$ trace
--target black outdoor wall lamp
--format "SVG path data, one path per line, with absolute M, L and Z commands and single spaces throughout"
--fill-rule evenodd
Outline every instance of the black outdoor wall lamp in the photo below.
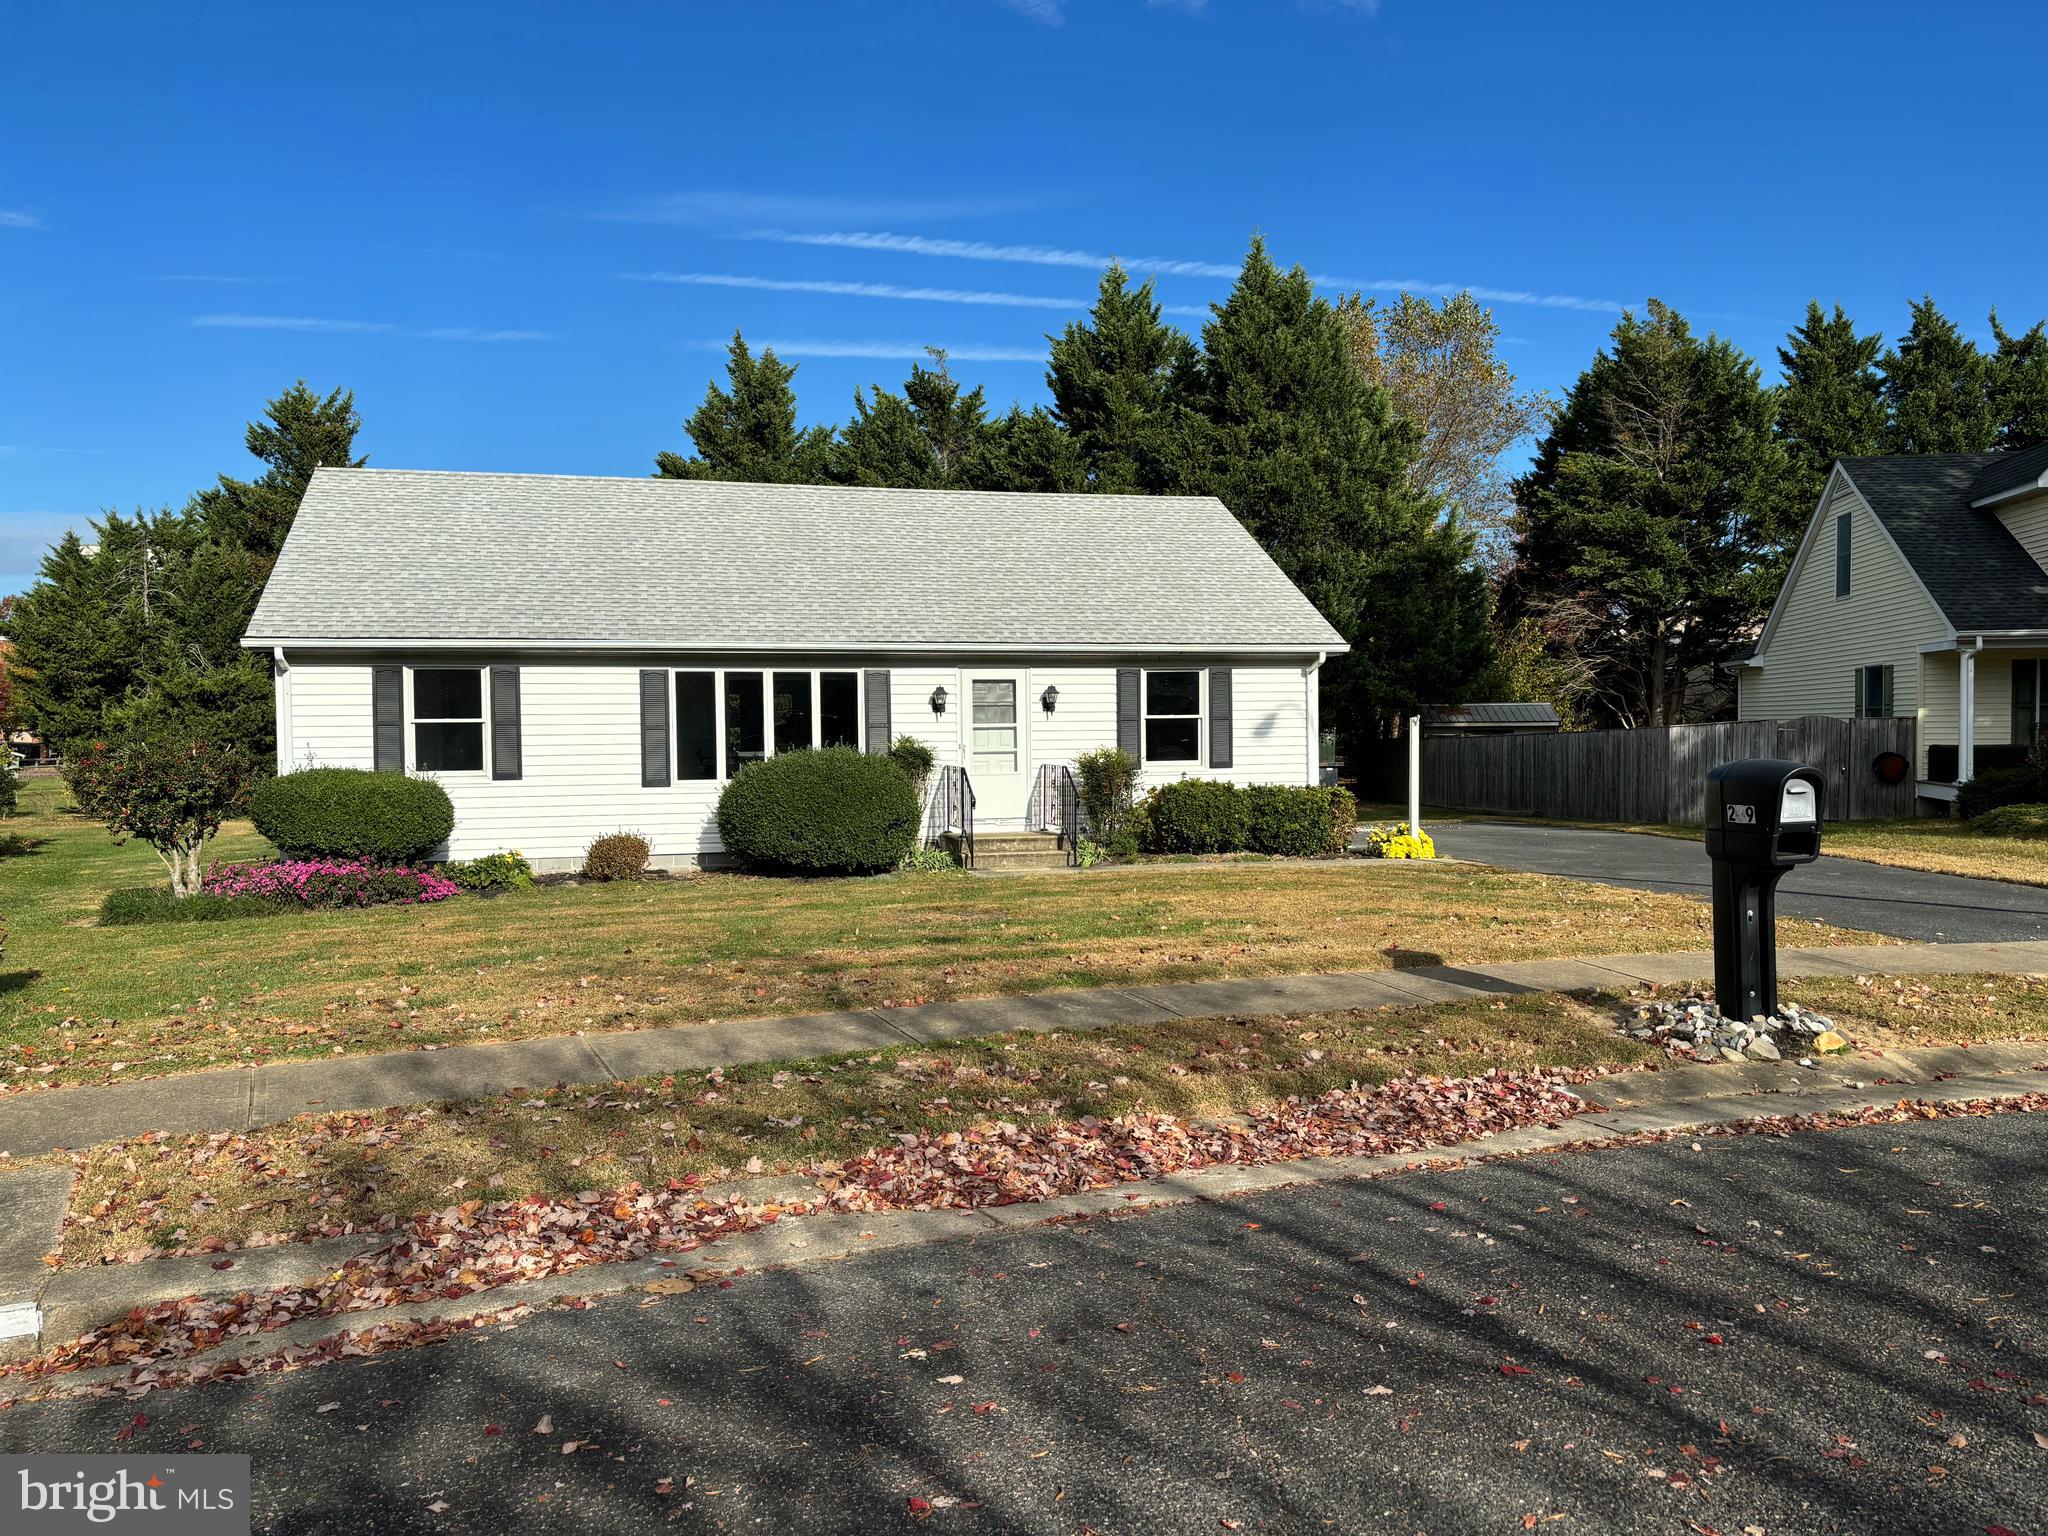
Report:
M 1048 685 L 1041 694 L 1040 702 L 1045 713 L 1049 716 L 1055 712 L 1058 696 L 1058 690 L 1056 686 Z
M 942 717 L 945 712 L 947 697 L 947 690 L 943 685 L 934 689 L 929 700 L 932 711 L 935 716 Z

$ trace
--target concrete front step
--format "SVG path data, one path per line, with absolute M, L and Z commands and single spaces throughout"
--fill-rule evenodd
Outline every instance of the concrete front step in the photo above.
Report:
M 1068 867 L 1068 856 L 1055 833 L 1007 830 L 976 834 L 974 845 L 974 867 L 985 870 L 1059 869 Z M 948 834 L 944 842 L 956 858 L 961 856 L 964 839 L 959 834 Z

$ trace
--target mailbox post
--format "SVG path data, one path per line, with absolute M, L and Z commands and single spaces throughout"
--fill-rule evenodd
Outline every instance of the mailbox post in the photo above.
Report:
M 1775 949 L 1775 887 L 1789 869 L 1817 858 L 1820 850 L 1822 775 L 1814 769 L 1785 759 L 1746 759 L 1719 765 L 1708 773 L 1705 818 L 1705 848 L 1711 860 L 1716 1000 L 1723 1015 L 1744 1020 L 1776 1014 L 1778 1006 Z

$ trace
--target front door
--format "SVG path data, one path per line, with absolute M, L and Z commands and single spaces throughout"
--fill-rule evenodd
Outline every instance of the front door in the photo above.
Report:
M 964 676 L 967 709 L 964 724 L 967 735 L 966 762 L 976 797 L 976 825 L 1022 824 L 1028 816 L 1031 784 L 1028 745 L 1027 674 L 970 672 Z

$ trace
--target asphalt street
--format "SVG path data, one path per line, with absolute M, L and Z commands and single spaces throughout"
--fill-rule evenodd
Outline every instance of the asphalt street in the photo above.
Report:
M 2010 1115 L 1777 1138 L 1706 1139 L 1326 1185 L 756 1275 L 684 1296 L 623 1295 L 442 1346 L 137 1400 L 30 1404 L 0 1416 L 0 1444 L 10 1451 L 235 1450 L 253 1455 L 257 1529 L 295 1532 L 710 1531 L 1217 1532 L 1964 1532 L 2048 1530 L 2043 1264 L 2048 1151 L 2039 1117 Z
M 2048 937 L 2048 888 L 1896 868 L 1824 855 L 1818 861 L 1792 870 L 1778 886 L 1778 913 L 1917 941 L 1995 942 Z M 1710 867 L 1702 841 L 1647 834 L 1474 820 L 1442 824 L 1431 832 L 1442 854 L 1508 868 L 1709 898 Z

